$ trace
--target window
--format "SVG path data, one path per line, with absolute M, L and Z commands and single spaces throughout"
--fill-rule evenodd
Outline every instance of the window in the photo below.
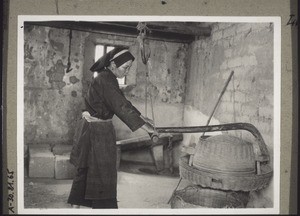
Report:
M 114 46 L 102 45 L 96 45 L 95 50 L 95 62 L 101 57 L 108 52 L 115 48 Z M 125 77 L 123 78 L 117 78 L 117 79 L 119 83 L 119 85 L 125 85 Z M 94 75 L 95 78 L 97 76 L 97 72 L 95 72 Z

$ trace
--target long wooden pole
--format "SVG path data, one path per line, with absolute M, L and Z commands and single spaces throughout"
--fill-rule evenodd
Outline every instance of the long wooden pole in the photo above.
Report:
M 217 107 L 218 106 L 221 99 L 223 95 L 226 90 L 229 83 L 234 73 L 234 71 L 232 71 L 229 76 L 226 82 L 224 87 L 223 87 L 222 91 L 219 96 L 218 100 L 214 107 L 214 108 L 207 121 L 206 126 L 208 126 L 210 122 L 210 121 L 214 114 Z M 205 132 L 202 134 L 202 138 L 204 136 Z

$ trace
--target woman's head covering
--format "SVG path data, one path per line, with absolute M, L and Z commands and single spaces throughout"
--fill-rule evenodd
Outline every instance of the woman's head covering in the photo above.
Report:
M 134 61 L 134 56 L 130 53 L 128 49 L 120 47 L 117 47 L 105 54 L 94 63 L 90 69 L 92 72 L 96 72 L 95 71 L 99 72 L 109 65 L 111 61 L 114 61 L 117 67 L 121 66 L 121 65 L 130 60 Z

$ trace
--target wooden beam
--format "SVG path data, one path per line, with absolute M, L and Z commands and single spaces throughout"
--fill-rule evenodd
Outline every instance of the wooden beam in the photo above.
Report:
M 164 32 L 180 34 L 186 35 L 201 36 L 210 36 L 211 32 L 211 28 L 206 24 L 197 22 L 144 22 L 149 29 L 153 32 Z M 125 27 L 132 28 L 136 28 L 136 27 L 138 23 L 136 22 L 101 22 L 102 24 L 106 24 Z
M 118 35 L 128 37 L 132 37 L 136 38 L 138 36 L 139 32 L 133 22 L 131 26 L 125 25 L 114 25 L 110 23 L 95 22 L 77 21 L 43 21 L 41 22 L 25 22 L 24 25 L 33 25 L 46 26 L 56 28 L 70 29 L 75 30 L 94 33 L 109 34 Z M 195 40 L 195 36 L 193 35 L 164 31 L 152 31 L 151 34 L 147 35 L 147 38 L 154 40 L 183 43 L 189 43 Z

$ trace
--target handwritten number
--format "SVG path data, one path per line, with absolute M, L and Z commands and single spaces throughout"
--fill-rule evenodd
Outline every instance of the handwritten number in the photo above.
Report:
M 298 23 L 297 19 L 296 19 L 294 14 L 291 14 L 289 19 L 286 25 L 288 25 L 297 26 L 298 24 Z
M 13 194 L 9 194 L 7 200 L 13 202 L 14 200 L 14 195 Z
M 8 190 L 13 191 L 14 191 L 13 183 L 12 182 L 8 182 Z
M 7 169 L 7 177 L 10 179 L 14 178 L 14 171 L 9 171 L 9 169 Z
M 8 210 L 13 213 L 16 213 L 14 211 L 14 207 L 12 206 L 13 207 L 9 207 Z
M 9 171 L 11 170 L 7 169 L 7 178 L 11 180 L 8 183 L 7 181 L 8 186 L 8 190 L 13 192 L 9 193 L 7 199 L 9 203 L 9 207 L 8 208 L 9 212 L 14 213 L 15 213 L 14 210 L 14 206 L 12 206 L 12 205 L 14 201 L 14 192 L 13 194 L 14 188 L 14 171 Z

